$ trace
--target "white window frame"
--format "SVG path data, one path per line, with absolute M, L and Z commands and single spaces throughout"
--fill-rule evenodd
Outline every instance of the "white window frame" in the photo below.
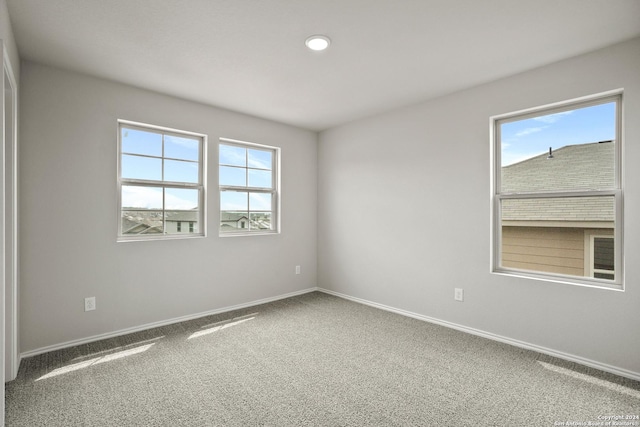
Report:
M 117 242 L 123 242 L 157 240 L 167 240 L 206 237 L 206 183 L 207 135 L 188 131 L 126 120 L 118 119 L 117 134 L 117 190 L 118 196 L 117 211 Z M 142 131 L 200 140 L 199 147 L 199 170 L 198 183 L 188 183 L 157 180 L 122 178 L 122 148 L 121 131 L 122 127 L 138 129 Z M 131 185 L 164 189 L 166 188 L 193 189 L 198 190 L 199 197 L 198 204 L 198 219 L 199 229 L 197 233 L 182 233 L 166 234 L 166 221 L 163 221 L 164 227 L 163 233 L 155 234 L 136 234 L 132 235 L 122 234 L 122 185 Z M 172 160 L 164 156 L 160 158 Z M 164 206 L 160 211 L 165 212 Z
M 491 240 L 490 257 L 491 273 L 583 286 L 624 291 L 623 244 L 623 126 L 623 89 L 617 89 L 612 91 L 538 107 L 490 117 L 491 163 Z M 501 193 L 501 145 L 500 124 L 512 121 L 517 121 L 611 102 L 616 102 L 616 125 L 614 165 L 614 186 L 610 189 L 513 193 Z M 614 264 L 615 280 L 599 279 L 587 276 L 583 277 L 510 268 L 501 266 L 502 254 L 502 234 L 501 201 L 512 199 L 583 197 L 594 196 L 614 196 L 615 223 L 613 237 L 614 241 L 615 260 Z
M 609 270 L 594 269 L 595 259 L 595 238 L 604 239 L 614 239 L 614 249 L 615 247 L 615 242 L 614 235 L 610 234 L 606 234 L 600 231 L 585 231 L 585 275 L 593 278 L 595 273 L 610 274 L 616 274 L 615 267 L 613 271 Z
M 254 231 L 250 229 L 250 223 L 248 228 L 238 228 L 237 231 L 222 231 L 220 225 L 222 214 L 222 210 L 221 205 L 219 211 L 218 232 L 220 237 L 245 236 L 268 235 L 279 234 L 281 229 L 280 218 L 280 210 L 281 206 L 280 201 L 281 196 L 280 183 L 280 173 L 281 149 L 278 147 L 260 144 L 228 138 L 219 138 L 218 151 L 218 156 L 220 151 L 220 145 L 225 145 L 239 147 L 247 149 L 258 149 L 272 152 L 272 188 L 249 187 L 247 182 L 247 186 L 239 186 L 219 185 L 219 203 L 222 192 L 227 191 L 236 191 L 252 193 L 262 193 L 271 194 L 271 230 Z M 221 164 L 218 157 L 218 180 Z

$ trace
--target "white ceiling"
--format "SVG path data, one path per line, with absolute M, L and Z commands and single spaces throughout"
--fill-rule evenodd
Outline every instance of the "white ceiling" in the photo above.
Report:
M 180 97 L 314 130 L 322 130 L 363 117 L 449 93 L 623 41 L 640 35 L 640 0 L 217 0 L 6 0 L 21 58 L 93 75 Z M 329 50 L 320 53 L 307 50 L 303 43 L 308 35 L 322 33 L 333 39 Z

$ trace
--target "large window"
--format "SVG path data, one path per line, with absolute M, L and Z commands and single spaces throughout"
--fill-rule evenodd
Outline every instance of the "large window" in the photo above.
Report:
M 221 235 L 268 233 L 278 232 L 278 173 L 277 169 L 279 154 L 278 148 L 226 139 L 221 139 L 219 146 L 220 230 Z
M 493 218 L 492 271 L 577 284 L 617 288 L 622 288 L 622 202 L 621 167 L 622 162 L 621 135 L 621 92 L 604 95 L 492 118 L 494 164 L 493 177 Z
M 119 120 L 118 154 L 119 232 L 119 240 L 134 240 L 201 236 L 205 235 L 204 219 L 205 191 L 204 187 L 206 136 L 198 134 Z M 182 223 L 189 223 L 189 228 L 184 227 Z

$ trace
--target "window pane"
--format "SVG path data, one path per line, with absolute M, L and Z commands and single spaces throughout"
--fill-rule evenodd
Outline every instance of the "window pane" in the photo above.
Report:
M 199 202 L 199 190 L 193 189 L 187 189 L 165 188 L 165 209 L 170 210 L 193 210 L 198 208 Z
M 251 229 L 255 231 L 266 230 L 272 230 L 271 224 L 272 212 L 250 212 L 250 221 Z
M 122 153 L 132 153 L 153 156 L 162 156 L 162 136 L 160 133 L 150 132 L 125 127 L 121 127 L 121 135 Z
M 613 280 L 614 280 L 614 274 L 603 273 L 599 273 L 597 272 L 595 273 L 594 274 L 594 278 Z
M 124 235 L 152 235 L 163 234 L 163 215 L 161 211 L 122 211 L 122 226 L 121 233 Z
M 197 161 L 199 160 L 199 140 L 190 138 L 181 137 L 170 135 L 165 135 L 164 140 L 164 155 L 165 157 Z
M 199 233 L 198 221 L 199 211 L 165 211 L 166 233 L 169 234 L 188 234 Z M 190 224 L 193 224 L 193 229 L 191 229 Z
M 607 270 L 614 271 L 614 238 L 598 237 L 594 237 L 594 264 L 593 268 L 600 270 Z
M 162 209 L 163 201 L 163 188 L 139 186 L 132 186 L 122 185 L 122 210 L 131 209 Z
M 502 240 L 501 244 L 502 254 L 501 265 L 504 267 L 584 277 L 589 268 L 590 256 L 585 250 L 585 234 L 593 229 L 614 228 L 614 196 L 599 196 L 593 197 L 510 199 L 502 200 L 501 207 L 502 231 Z
M 248 169 L 249 187 L 268 188 L 272 188 L 273 185 L 272 180 L 272 172 L 270 171 Z
M 119 180 L 121 187 L 120 199 L 121 213 L 121 224 L 120 235 L 149 234 L 172 234 L 184 232 L 189 233 L 199 233 L 202 228 L 203 181 L 204 161 L 201 154 L 203 149 L 203 138 L 178 131 L 173 131 L 153 127 L 146 130 L 142 124 L 141 129 L 120 123 L 120 145 Z M 248 209 L 248 199 L 246 203 Z
M 256 168 L 263 169 L 272 170 L 272 151 L 268 151 L 252 149 L 248 149 L 248 166 L 252 168 Z
M 502 173 L 501 192 L 508 193 L 522 192 L 609 189 L 614 187 L 616 116 L 616 103 L 608 103 L 525 119 L 500 123 L 500 140 Z
M 268 193 L 249 193 L 249 211 L 272 211 L 272 195 Z
M 247 230 L 249 229 L 249 216 L 248 212 L 244 211 L 221 211 L 221 216 L 220 231 L 225 232 L 229 232 Z
M 121 170 L 122 178 L 137 179 L 162 181 L 162 160 L 157 158 L 151 158 L 132 155 L 122 155 Z
M 247 154 L 245 148 L 221 144 L 220 143 L 219 150 L 219 164 L 224 165 L 240 166 L 247 167 L 246 158 Z
M 221 191 L 220 198 L 221 211 L 248 211 L 248 193 L 246 192 L 225 191 Z
M 275 184 L 274 179 L 274 167 L 276 151 L 268 147 L 238 143 L 233 145 L 219 144 L 219 158 L 220 207 L 221 221 L 220 232 L 247 232 L 263 230 L 273 230 L 272 215 L 277 215 L 274 211 Z M 234 187 L 240 187 L 235 191 L 227 190 Z
M 243 168 L 235 167 L 220 166 L 219 175 L 220 180 L 219 185 L 228 186 L 243 186 L 243 187 L 247 185 L 246 178 L 246 173 L 247 169 Z
M 170 160 L 164 160 L 165 173 L 164 176 L 165 181 L 176 182 L 197 183 L 199 182 L 198 169 L 198 163 L 193 162 Z

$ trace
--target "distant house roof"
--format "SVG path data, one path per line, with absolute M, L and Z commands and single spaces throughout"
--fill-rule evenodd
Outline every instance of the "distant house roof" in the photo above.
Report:
M 155 234 L 162 233 L 162 220 L 153 215 L 151 216 L 143 212 L 125 211 L 122 218 L 122 234 Z
M 250 222 L 250 229 L 257 230 L 267 230 L 271 229 L 271 217 L 270 213 L 251 213 L 251 220 L 247 216 L 247 212 L 223 212 L 221 214 L 221 224 L 220 226 L 223 231 L 229 231 L 236 230 L 240 224 L 241 220 L 245 220 Z
M 122 234 L 164 234 L 162 217 L 162 213 L 158 211 L 124 210 L 122 218 Z M 198 211 L 165 211 L 166 221 L 171 221 L 198 222 Z
M 565 146 L 552 152 L 552 158 L 546 153 L 502 168 L 502 193 L 523 193 L 541 191 L 586 190 L 610 188 L 614 185 L 614 166 L 615 146 L 613 140 L 604 142 Z M 502 221 L 612 222 L 614 218 L 614 197 L 575 197 L 577 198 L 529 199 L 503 200 L 502 209 Z
M 198 211 L 166 211 L 166 221 L 177 221 L 194 222 L 198 220 Z
M 247 213 L 245 212 L 221 212 L 221 222 L 236 222 L 243 218 L 248 219 Z

